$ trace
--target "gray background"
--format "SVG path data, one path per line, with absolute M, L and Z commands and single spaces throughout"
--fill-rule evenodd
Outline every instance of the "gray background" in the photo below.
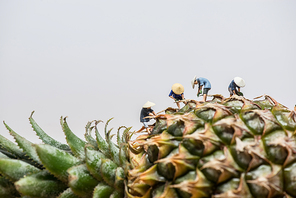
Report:
M 109 126 L 116 129 L 121 125 L 132 126 L 135 131 L 142 126 L 139 120 L 140 107 L 148 100 L 155 102 L 154 110 L 158 112 L 170 106 L 177 107 L 168 96 L 172 84 L 178 82 L 185 86 L 185 98 L 196 99 L 196 91 L 191 88 L 190 82 L 194 75 L 207 78 L 211 81 L 212 89 L 209 94 L 222 94 L 229 97 L 227 88 L 231 80 L 236 76 L 242 77 L 246 82 L 246 87 L 242 89 L 246 98 L 252 99 L 263 94 L 268 94 L 291 109 L 296 105 L 295 79 L 296 51 L 296 0 L 223 0 L 215 1 L 211 0 L 197 1 L 154 0 L 144 1 L 140 0 L 110 1 L 41 0 L 37 1 L 27 0 L 0 0 L 0 120 L 4 120 L 12 129 L 33 142 L 39 142 L 28 121 L 31 112 L 35 110 L 34 119 L 46 132 L 60 141 L 66 142 L 59 123 L 60 116 L 68 116 L 68 122 L 73 132 L 83 139 L 86 122 L 96 119 L 105 120 L 115 117 Z M 1 123 L 0 134 L 12 139 L 5 128 Z M 104 127 L 101 123 L 100 130 Z

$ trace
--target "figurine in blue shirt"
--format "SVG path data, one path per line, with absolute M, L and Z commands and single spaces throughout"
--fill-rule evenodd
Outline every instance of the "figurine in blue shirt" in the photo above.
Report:
M 179 109 L 180 109 L 180 106 L 179 102 L 180 100 L 184 100 L 184 88 L 181 84 L 177 83 L 175 83 L 172 87 L 171 91 L 169 95 L 169 97 L 173 99 L 176 103 Z
M 156 115 L 153 109 L 150 108 L 155 105 L 155 103 L 148 101 L 143 105 L 143 108 L 141 109 L 140 118 L 140 122 L 142 122 L 144 126 L 144 127 L 147 131 L 149 135 L 151 133 L 151 129 L 149 125 L 148 124 L 151 119 L 152 118 L 148 118 L 148 116 L 154 116 L 152 115 L 156 116 Z M 140 131 L 143 129 L 138 130 Z
M 240 88 L 241 88 L 245 86 L 245 81 L 241 78 L 239 77 L 235 77 L 231 82 L 229 85 L 228 90 L 230 94 L 230 96 L 234 95 L 238 95 L 243 96 L 242 92 L 240 92 Z
M 208 92 L 211 88 L 211 85 L 209 80 L 205 78 L 201 77 L 197 78 L 195 75 L 191 82 L 192 87 L 194 90 L 195 85 L 198 84 L 198 88 L 197 97 L 199 97 L 202 92 L 202 87 L 203 89 L 203 102 L 206 102 Z

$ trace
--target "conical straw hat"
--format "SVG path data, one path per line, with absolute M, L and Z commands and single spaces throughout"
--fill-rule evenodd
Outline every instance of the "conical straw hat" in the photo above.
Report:
M 174 85 L 173 83 L 172 89 L 174 93 L 180 95 L 178 94 L 182 94 L 184 92 L 184 88 L 181 84 L 177 83 L 175 83 Z
M 194 83 L 196 79 L 196 76 L 194 76 L 194 77 L 191 81 L 192 88 L 194 89 L 195 85 Z
M 240 87 L 244 87 L 245 86 L 245 82 L 242 78 L 238 77 L 235 77 L 234 80 L 235 84 L 239 86 Z
M 151 107 L 155 105 L 155 103 L 148 101 L 143 105 L 143 108 L 146 108 Z

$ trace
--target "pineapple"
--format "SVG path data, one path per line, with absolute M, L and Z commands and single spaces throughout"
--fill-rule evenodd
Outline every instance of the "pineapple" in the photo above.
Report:
M 165 114 L 157 115 L 155 125 L 150 135 L 144 133 L 132 140 L 131 128 L 120 127 L 117 132 L 116 145 L 112 140 L 113 135 L 108 128 L 109 119 L 105 126 L 105 139 L 99 132 L 97 126 L 101 121 L 93 121 L 86 124 L 85 141 L 78 138 L 70 129 L 65 118 L 61 118 L 60 122 L 66 137 L 67 145 L 60 143 L 49 136 L 40 128 L 31 115 L 29 119 L 33 129 L 44 144 L 34 144 L 19 135 L 4 123 L 10 134 L 14 137 L 16 144 L 0 135 L 0 197 L 89 198 L 124 198 L 202 198 L 206 197 L 219 198 L 273 198 L 283 198 L 296 197 L 296 113 L 285 107 L 269 96 L 265 95 L 252 101 L 240 96 L 233 96 L 227 99 L 220 95 L 214 95 L 212 101 L 202 103 L 192 100 L 187 100 L 187 105 L 178 111 L 172 108 L 166 109 Z M 95 137 L 90 134 L 94 131 Z

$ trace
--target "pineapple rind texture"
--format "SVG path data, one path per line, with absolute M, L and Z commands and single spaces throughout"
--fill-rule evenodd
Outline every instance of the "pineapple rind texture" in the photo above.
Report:
M 32 117 L 33 111 L 29 119 L 33 129 L 44 144 L 34 144 L 17 134 L 4 122 L 6 128 L 15 139 L 16 145 L 0 135 L 0 197 L 89 198 L 187 198 L 220 198 L 224 197 L 235 198 L 285 198 L 296 197 L 296 112 L 287 108 L 268 95 L 260 96 L 253 101 L 240 96 L 234 96 L 227 98 L 217 94 L 213 96 L 213 100 L 203 103 L 193 100 L 186 100 L 187 104 L 179 110 L 170 107 L 166 109 L 164 114 L 159 114 L 155 117 L 156 123 L 150 135 L 143 133 L 132 139 L 135 132 L 131 132 L 131 127 L 119 127 L 116 136 L 116 145 L 113 140 L 112 129 L 108 130 L 108 124 L 112 119 L 105 122 L 104 139 L 96 126 L 103 121 L 91 121 L 86 124 L 85 140 L 80 139 L 71 130 L 67 123 L 66 118 L 61 117 L 60 122 L 66 137 L 68 145 L 63 144 L 55 140 L 45 133 Z M 94 131 L 95 137 L 91 136 Z

